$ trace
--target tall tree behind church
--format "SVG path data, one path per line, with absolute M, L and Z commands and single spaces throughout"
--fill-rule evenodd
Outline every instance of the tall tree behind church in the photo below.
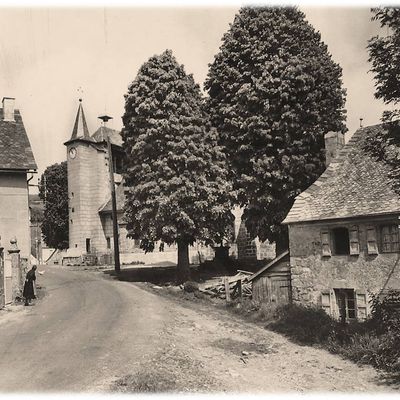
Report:
M 319 34 L 305 19 L 305 15 L 296 8 L 268 7 L 255 8 L 245 7 L 240 10 L 229 30 L 224 36 L 219 52 L 210 66 L 205 88 L 209 93 L 208 108 L 212 125 L 217 129 L 231 167 L 234 188 L 237 192 L 237 203 L 245 208 L 244 215 L 246 226 L 252 237 L 258 236 L 261 240 L 277 241 L 277 252 L 286 246 L 287 231 L 280 225 L 293 203 L 294 198 L 318 178 L 324 169 L 324 134 L 330 131 L 344 131 L 345 105 L 345 92 L 342 87 L 342 72 L 340 66 L 334 62 Z
M 42 232 L 46 245 L 52 248 L 63 249 L 68 248 L 68 191 L 67 168 L 67 163 L 63 162 L 59 164 L 54 164 L 46 168 L 41 177 L 39 188 L 39 195 L 44 203 L 44 214 L 43 221 L 41 225 Z
M 151 57 L 140 69 L 136 78 L 130 85 L 125 98 L 125 113 L 123 117 L 123 144 L 127 157 L 126 171 L 124 175 L 126 191 L 125 217 L 130 238 L 141 239 L 141 248 L 152 251 L 155 241 L 161 240 L 169 245 L 176 243 L 178 247 L 178 281 L 183 281 L 189 278 L 188 246 L 196 241 L 207 243 L 221 242 L 233 222 L 230 199 L 231 188 L 227 178 L 224 155 L 217 145 L 217 136 L 215 131 L 209 128 L 203 108 L 204 104 L 199 87 L 194 81 L 192 76 L 185 73 L 183 66 L 178 64 L 171 51 L 165 51 L 162 55 Z

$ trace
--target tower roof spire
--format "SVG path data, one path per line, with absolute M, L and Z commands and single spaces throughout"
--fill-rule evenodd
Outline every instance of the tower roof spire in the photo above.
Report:
M 90 137 L 85 117 L 82 104 L 82 100 L 80 97 L 79 101 L 79 105 L 77 114 L 70 141 L 79 138 L 83 138 L 91 140 L 90 139 Z

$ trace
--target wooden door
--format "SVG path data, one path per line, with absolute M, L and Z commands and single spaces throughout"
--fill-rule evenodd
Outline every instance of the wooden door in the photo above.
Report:
M 283 277 L 279 277 L 281 278 L 272 278 L 271 281 L 271 298 L 275 300 L 276 303 L 281 304 L 288 304 L 290 301 L 291 291 L 290 282 L 289 278 Z

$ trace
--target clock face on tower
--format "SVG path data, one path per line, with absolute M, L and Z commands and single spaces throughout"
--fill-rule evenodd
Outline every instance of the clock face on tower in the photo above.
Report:
M 69 150 L 69 155 L 71 159 L 74 159 L 75 158 L 77 153 L 77 149 L 75 147 L 71 147 Z

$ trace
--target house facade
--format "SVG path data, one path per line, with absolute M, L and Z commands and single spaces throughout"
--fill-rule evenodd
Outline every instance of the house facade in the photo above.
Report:
M 358 129 L 344 147 L 341 134 L 331 134 L 333 154 L 327 154 L 327 168 L 317 181 L 297 197 L 294 204 L 283 223 L 287 224 L 289 229 L 290 263 L 292 294 L 293 301 L 305 304 L 319 304 L 331 315 L 341 320 L 364 319 L 369 313 L 370 294 L 377 294 L 388 289 L 400 289 L 399 236 L 400 197 L 393 188 L 393 181 L 391 177 L 391 167 L 382 160 L 378 160 L 366 150 L 365 144 L 369 137 L 384 129 L 383 124 Z
M 31 248 L 29 214 L 28 193 L 28 173 L 37 171 L 37 166 L 34 158 L 29 140 L 19 110 L 14 108 L 15 98 L 3 98 L 2 103 L 3 107 L 0 111 L 0 229 L 1 243 L 6 249 L 11 239 L 16 238 L 20 251 L 21 257 L 29 258 Z
M 0 307 L 10 303 L 21 294 L 25 270 L 29 262 L 31 246 L 28 195 L 28 173 L 36 173 L 37 167 L 20 112 L 14 108 L 15 98 L 3 98 L 2 102 L 3 106 L 0 110 L 0 239 Z

